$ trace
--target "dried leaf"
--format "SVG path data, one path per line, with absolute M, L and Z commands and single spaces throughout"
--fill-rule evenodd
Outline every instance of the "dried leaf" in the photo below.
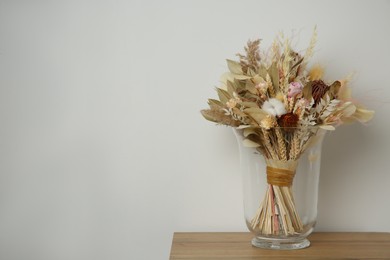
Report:
M 252 127 L 251 125 L 240 125 L 235 129 L 244 129 Z
M 236 88 L 236 89 L 245 87 L 247 81 L 246 79 L 244 83 L 243 81 L 236 78 L 235 78 L 233 82 Z
M 329 92 L 331 93 L 332 97 L 337 97 L 338 94 L 340 89 L 341 85 L 340 81 L 335 81 L 330 87 Z
M 236 74 L 234 74 L 233 77 L 234 79 L 243 80 L 251 79 L 251 76 Z
M 209 99 L 208 102 L 208 103 L 211 109 L 212 108 L 217 108 L 222 109 L 224 106 L 224 104 L 218 100 L 213 99 Z
M 263 110 L 257 107 L 252 107 L 244 109 L 244 112 L 252 118 L 259 124 L 268 114 Z
M 236 75 L 230 72 L 225 72 L 225 73 L 221 75 L 220 79 L 220 83 L 221 81 L 225 86 L 227 83 L 227 81 L 232 81 L 230 82 L 234 81 L 234 76 Z
M 263 65 L 261 65 L 258 70 L 258 75 L 262 77 L 262 78 L 266 78 L 266 76 L 268 73 L 268 72 L 265 66 Z
M 279 72 L 276 61 L 269 67 L 268 71 L 268 75 L 269 73 L 274 89 L 275 87 L 275 92 L 278 92 L 279 90 Z
M 322 129 L 331 131 L 335 130 L 335 127 L 331 125 L 320 125 L 319 127 Z
M 254 79 L 252 79 L 255 84 L 264 83 L 266 83 L 265 79 L 259 75 L 257 75 L 252 78 Z
M 259 144 L 252 141 L 248 139 L 244 139 L 243 141 L 243 145 L 250 148 L 256 148 L 261 146 Z
M 230 126 L 235 127 L 236 127 L 241 124 L 240 123 L 239 121 L 233 118 L 229 115 L 226 115 L 223 110 L 213 109 L 204 109 L 206 110 L 201 110 L 201 113 L 205 119 L 216 123 Z
M 324 120 L 325 118 L 329 116 L 332 112 L 327 110 L 325 111 L 321 114 L 320 119 Z
M 304 87 L 302 91 L 302 93 L 305 99 L 307 100 L 311 100 L 312 98 L 312 83 L 310 82 L 308 82 Z
M 297 62 L 290 68 L 290 72 L 292 72 L 295 68 L 301 64 L 304 59 L 304 57 L 302 57 L 299 61 L 298 59 L 298 62 Z
M 255 102 L 242 102 L 241 105 L 242 105 L 246 108 L 257 108 L 259 107 L 257 103 Z
M 227 91 L 232 97 L 233 95 L 233 93 L 236 92 L 236 87 L 233 82 L 229 81 L 227 81 Z
M 238 62 L 231 60 L 227 59 L 227 64 L 229 69 L 231 73 L 238 74 L 243 74 L 242 68 L 239 62 Z
M 228 92 L 222 89 L 218 88 L 217 87 L 217 91 L 220 101 L 225 104 L 227 103 L 225 102 L 228 102 L 232 97 Z
M 369 121 L 373 118 L 375 112 L 373 110 L 369 110 L 362 108 L 357 108 L 355 114 L 354 112 L 353 117 L 357 120 L 362 123 L 365 123 Z
M 342 100 L 346 100 L 351 99 L 352 95 L 352 91 L 350 87 L 349 87 L 344 83 L 343 85 L 342 83 L 338 93 L 338 98 Z
M 342 107 L 340 109 L 342 112 L 343 117 L 349 117 L 353 115 L 356 111 L 356 106 L 351 102 L 347 102 L 345 103 L 344 103 Z
M 219 123 L 219 117 L 216 116 L 216 112 L 215 114 L 213 110 L 206 109 L 208 110 L 201 110 L 201 113 L 205 119 L 213 122 Z
M 253 82 L 251 81 L 247 81 L 245 87 L 245 89 L 251 93 L 252 94 L 257 95 L 257 91 Z
M 242 118 L 246 118 L 247 116 L 247 114 L 246 114 L 239 109 L 235 107 L 233 108 L 232 109 L 233 113 L 238 116 Z
M 244 137 L 248 137 L 249 135 L 254 134 L 256 133 L 255 128 L 251 127 L 252 128 L 248 128 L 244 129 L 243 133 Z
M 248 67 L 247 75 L 251 76 L 252 77 L 256 76 L 258 74 L 256 72 L 249 68 Z

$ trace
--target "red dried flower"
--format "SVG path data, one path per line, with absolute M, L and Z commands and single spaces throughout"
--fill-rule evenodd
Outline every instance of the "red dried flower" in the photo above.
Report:
M 331 87 L 327 85 L 321 80 L 314 80 L 316 81 L 312 81 L 312 96 L 315 102 L 315 104 L 316 106 L 319 102 L 320 104 L 321 99 L 330 88 Z
M 299 116 L 291 112 L 289 113 L 287 113 L 279 117 L 279 118 L 277 121 L 279 126 L 282 127 L 296 127 L 299 120 Z

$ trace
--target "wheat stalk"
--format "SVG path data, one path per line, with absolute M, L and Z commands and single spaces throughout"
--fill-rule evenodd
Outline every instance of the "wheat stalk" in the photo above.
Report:
M 268 153 L 268 157 L 271 158 L 276 158 L 278 157 L 273 147 L 272 147 L 269 135 L 269 132 L 263 128 L 262 129 L 263 137 L 266 150 Z
M 280 128 L 275 128 L 275 132 L 277 137 L 278 147 L 278 153 L 280 160 L 285 161 L 287 161 L 287 154 L 286 145 L 283 138 L 282 133 Z
M 300 140 L 298 132 L 295 132 L 291 141 L 290 158 L 290 159 L 295 160 L 296 160 L 300 153 Z
M 267 73 L 266 77 L 266 81 L 268 88 L 270 96 L 271 97 L 275 97 L 276 95 L 275 89 L 272 82 L 270 75 Z
M 248 73 L 249 68 L 250 69 L 254 71 L 258 70 L 260 59 L 260 55 L 259 51 L 260 39 L 256 39 L 258 40 L 251 41 L 249 40 L 246 47 L 244 47 L 245 52 L 246 54 L 245 55 L 239 54 L 236 55 L 240 58 L 240 64 L 242 69 L 244 73 Z

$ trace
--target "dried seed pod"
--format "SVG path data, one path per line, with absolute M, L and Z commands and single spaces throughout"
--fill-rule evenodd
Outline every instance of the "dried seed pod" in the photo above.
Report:
M 329 86 L 325 84 L 322 80 L 314 80 L 316 81 L 312 81 L 312 96 L 315 102 L 315 104 L 316 106 L 319 102 L 320 104 L 321 99 L 330 88 Z

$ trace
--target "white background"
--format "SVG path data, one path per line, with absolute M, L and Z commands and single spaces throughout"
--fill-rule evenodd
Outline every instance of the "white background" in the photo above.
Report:
M 355 98 L 376 110 L 376 116 L 368 126 L 354 125 L 341 127 L 327 137 L 324 144 L 320 183 L 318 231 L 390 231 L 389 117 L 390 109 L 390 1 L 99 1 L 0 1 L 0 259 L 84 260 L 123 259 L 168 259 L 173 231 L 246 231 L 243 215 L 241 181 L 236 141 L 230 129 L 216 126 L 202 118 L 199 111 L 207 106 L 206 99 L 217 96 L 213 88 L 219 84 L 219 77 L 226 69 L 225 58 L 234 59 L 237 52 L 242 52 L 247 39 L 263 38 L 262 46 L 266 48 L 280 30 L 295 35 L 295 46 L 302 51 L 308 44 L 314 25 L 318 26 L 318 43 L 313 61 L 327 66 L 326 78 L 330 80 L 343 78 L 352 72 L 356 73 L 352 85 Z

